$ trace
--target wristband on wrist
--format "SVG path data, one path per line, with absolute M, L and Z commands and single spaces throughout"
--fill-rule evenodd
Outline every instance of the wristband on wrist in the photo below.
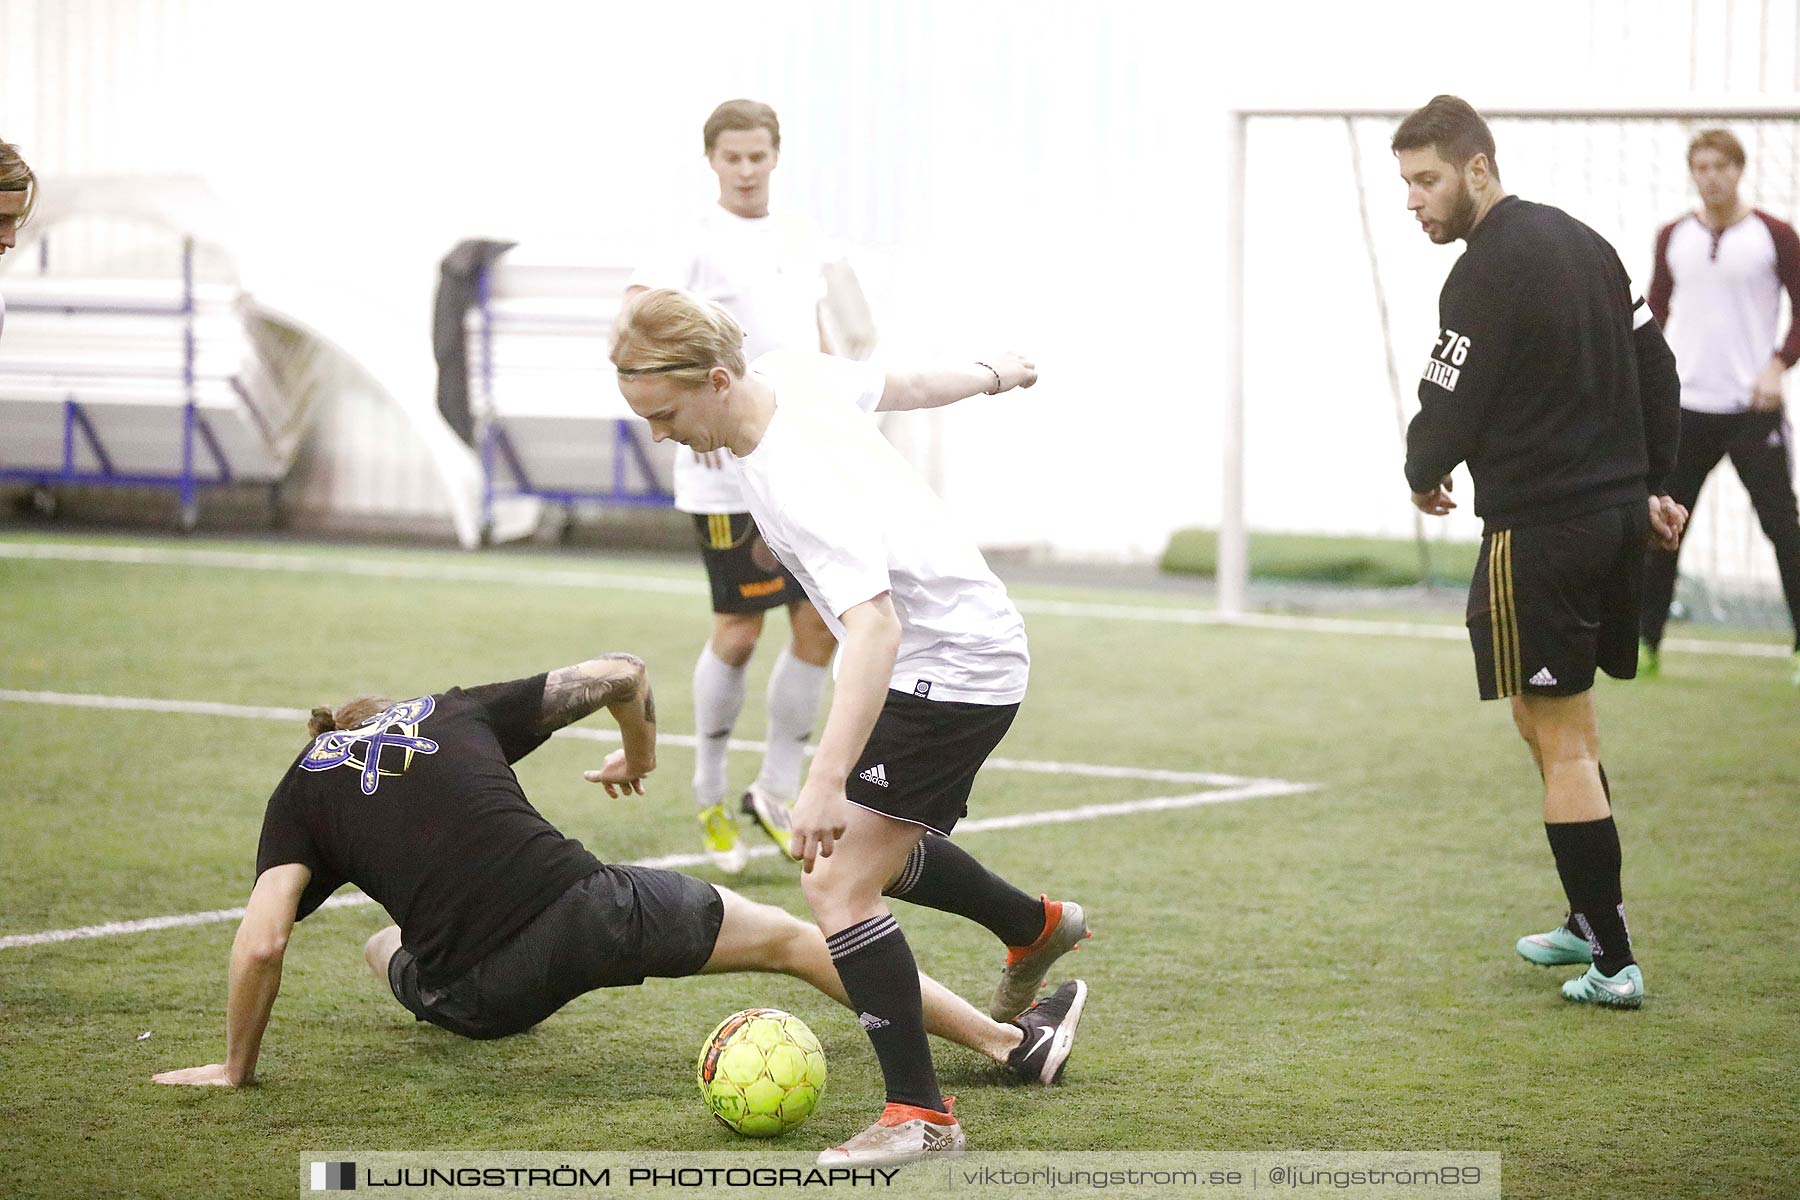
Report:
M 976 365 L 989 371 L 994 377 L 994 388 L 990 391 L 984 391 L 984 394 L 993 395 L 998 395 L 1004 390 L 1004 386 L 1000 374 L 996 368 L 984 361 L 976 360 Z

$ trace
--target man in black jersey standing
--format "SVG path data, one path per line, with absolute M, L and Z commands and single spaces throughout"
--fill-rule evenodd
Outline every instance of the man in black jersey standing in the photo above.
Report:
M 1518 940 L 1518 953 L 1540 965 L 1589 964 L 1586 972 L 1562 985 L 1566 1000 L 1635 1009 L 1645 996 L 1623 912 L 1620 850 L 1599 743 L 1592 688 L 1596 667 L 1621 680 L 1634 677 L 1644 558 L 1649 541 L 1670 550 L 1678 544 L 1687 513 L 1664 493 L 1679 434 L 1679 385 L 1673 356 L 1610 244 L 1562 211 L 1509 196 L 1500 181 L 1492 135 L 1480 114 L 1459 97 L 1439 96 L 1404 120 L 1391 141 L 1412 211 L 1433 243 L 1468 242 L 1440 294 L 1440 331 L 1419 384 L 1420 411 L 1409 426 L 1405 472 L 1415 506 L 1433 516 L 1452 510 L 1450 471 L 1461 462 L 1469 466 L 1485 534 L 1466 609 L 1482 699 L 1506 698 L 1543 779 L 1545 826 L 1570 909 L 1563 926 Z
M 585 776 L 614 796 L 643 792 L 642 779 L 655 767 L 655 706 L 644 663 L 633 655 L 615 653 L 525 679 L 395 701 L 365 696 L 336 709 L 314 708 L 307 743 L 268 801 L 257 856 L 257 875 L 230 954 L 225 1062 L 156 1074 L 159 1084 L 238 1086 L 252 1083 L 292 928 L 347 882 L 358 886 L 397 921 L 367 940 L 364 961 L 414 1016 L 469 1038 L 497 1038 L 528 1029 L 583 992 L 659 978 L 734 971 L 774 971 L 795 976 L 849 1005 L 824 939 L 816 927 L 782 910 L 671 871 L 603 862 L 548 823 L 526 799 L 511 766 L 566 725 L 606 707 L 619 724 L 623 746 Z M 1005 1022 L 991 1020 L 945 988 L 920 975 L 928 1031 L 983 1053 L 1022 1079 L 1051 1083 L 1073 1037 L 1055 1037 L 1068 1008 L 1051 998 Z

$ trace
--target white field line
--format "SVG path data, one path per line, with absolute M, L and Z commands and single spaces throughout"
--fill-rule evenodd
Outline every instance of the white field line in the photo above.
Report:
M 291 554 L 0 542 L 0 558 L 231 568 L 309 574 L 330 574 L 437 581 L 520 584 L 689 595 L 704 595 L 708 588 L 700 581 L 587 570 L 554 570 L 496 565 L 398 562 Z M 1234 627 L 1343 636 L 1395 637 L 1463 641 L 1468 635 L 1462 626 L 1417 622 L 1305 617 L 1255 613 L 1232 616 L 1205 609 L 1014 598 L 1022 613 L 1073 618 Z M 1667 637 L 1663 645 L 1682 652 L 1740 657 L 1787 658 L 1791 649 L 1781 644 Z
M 1248 613 L 1231 616 L 1211 610 L 1015 599 L 1021 612 L 1082 618 L 1238 627 L 1273 631 L 1355 636 L 1390 637 L 1466 642 L 1469 634 L 1464 626 L 1416 622 L 1339 618 L 1314 618 L 1262 613 Z M 1666 637 L 1662 645 L 1681 652 L 1741 657 L 1787 658 L 1792 652 L 1785 644 Z
M 211 702 L 36 691 L 0 689 L 0 701 L 57 706 L 255 719 L 305 722 L 310 716 L 309 711 L 296 708 L 247 706 Z
M 242 907 L 237 907 L 87 926 L 29 934 L 0 937 L 0 950 L 13 948 L 125 935 L 164 929 L 198 926 L 242 919 L 246 910 Z M 361 906 L 373 901 L 360 891 L 331 896 L 319 907 L 326 908 Z
M 1198 772 L 1033 760 L 990 759 L 984 769 L 1124 780 L 1202 784 L 1216 789 L 1202 792 L 961 821 L 957 831 L 964 834 L 1111 818 L 1140 813 L 1306 793 L 1320 785 Z M 0 701 L 120 710 L 290 721 L 303 721 L 308 713 L 299 709 L 231 705 L 218 703 L 0 689 Z M 246 910 L 239 907 L 0 937 L 0 950 L 240 920 Z M 684 853 L 637 860 L 636 865 L 675 870 L 707 863 L 705 854 Z M 553 736 L 604 742 L 617 741 L 616 731 L 573 729 L 561 730 Z M 353 891 L 328 898 L 322 908 L 362 906 L 372 902 L 368 896 Z M 698 740 L 691 735 L 660 735 L 663 741 L 691 747 Z M 750 849 L 751 857 L 773 856 L 778 852 L 773 845 L 759 845 Z M 762 742 L 732 740 L 732 749 L 762 750 Z
M 1080 822 L 1253 799 L 1295 795 L 1317 790 L 1319 785 L 1265 780 L 1223 790 L 1033 812 L 963 821 L 956 826 L 959 835 L 1036 826 Z M 239 907 L 0 937 L 0 950 L 227 922 L 242 919 L 246 909 Z M 707 864 L 706 854 L 684 853 L 634 860 L 634 865 L 672 870 Z M 328 898 L 320 908 L 360 907 L 374 902 L 365 894 L 353 891 Z M 772 845 L 758 845 L 749 850 L 750 857 L 774 857 L 779 851 Z
M 0 689 L 0 702 L 249 719 L 289 721 L 299 725 L 311 715 L 306 709 L 239 705 L 212 702 L 5 689 Z M 984 769 L 1030 773 L 1224 787 L 1267 784 L 1284 782 L 1213 773 L 1068 762 L 995 758 L 987 760 Z M 556 738 L 614 743 L 620 739 L 616 730 L 587 728 L 565 728 L 551 735 Z M 693 735 L 658 732 L 660 743 L 691 748 L 700 740 Z M 730 739 L 731 750 L 761 753 L 766 747 L 760 740 Z
M 1316 790 L 1320 785 L 1267 780 L 1229 789 L 1053 810 L 1045 810 L 959 822 L 956 832 L 966 834 L 1095 820 L 1261 798 L 1295 795 Z M 239 907 L 0 937 L 0 950 L 227 922 L 242 919 L 246 909 Z M 706 864 L 706 854 L 684 853 L 634 860 L 634 865 L 672 870 Z M 321 908 L 364 906 L 373 902 L 366 894 L 355 891 L 330 897 Z M 771 857 L 779 853 L 774 845 L 760 845 L 750 848 L 750 857 Z

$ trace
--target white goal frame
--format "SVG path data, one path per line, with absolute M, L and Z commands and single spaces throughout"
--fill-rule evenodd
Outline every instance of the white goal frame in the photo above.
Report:
M 1246 165 L 1251 122 L 1261 119 L 1392 119 L 1396 124 L 1419 105 L 1399 106 L 1245 105 L 1227 110 L 1226 294 L 1225 405 L 1222 423 L 1221 505 L 1217 557 L 1217 606 L 1222 615 L 1235 616 L 1248 612 L 1249 556 L 1244 494 L 1245 432 L 1244 358 L 1245 354 L 1245 309 Z M 1684 102 L 1481 106 L 1482 116 L 1491 119 L 1758 121 L 1790 119 L 1800 122 L 1800 92 L 1756 99 L 1722 98 Z

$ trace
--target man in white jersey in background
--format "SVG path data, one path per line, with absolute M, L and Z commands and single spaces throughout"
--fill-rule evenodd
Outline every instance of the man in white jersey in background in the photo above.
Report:
M 731 464 L 717 453 L 700 454 L 678 449 L 674 474 L 675 508 L 694 517 L 712 592 L 713 626 L 692 674 L 697 742 L 693 789 L 707 850 L 716 866 L 732 874 L 744 868 L 748 854 L 726 801 L 728 742 L 745 701 L 747 665 L 759 638 L 767 610 L 785 604 L 792 638 L 773 667 L 766 696 L 766 750 L 761 770 L 741 799 L 741 809 L 784 849 L 788 839 L 787 810 L 799 788 L 805 746 L 817 715 L 835 640 L 798 585 L 764 545 Z M 704 124 L 704 151 L 720 185 L 717 201 L 678 245 L 639 266 L 627 286 L 624 308 L 649 288 L 670 287 L 694 293 L 726 308 L 746 332 L 752 357 L 774 349 L 824 349 L 818 308 L 824 296 L 825 252 L 821 238 L 804 218 L 770 215 L 770 177 L 780 158 L 780 129 L 776 114 L 767 104 L 741 99 L 721 103 Z
M 1029 896 L 986 869 L 946 836 L 964 814 L 974 775 L 1010 726 L 1026 688 L 1029 660 L 1022 618 L 963 528 L 874 425 L 870 412 L 934 407 L 1035 383 L 1036 367 L 1014 354 L 932 371 L 891 374 L 872 364 L 794 350 L 770 352 L 746 366 L 743 332 L 723 309 L 679 291 L 657 289 L 637 299 L 616 329 L 612 355 L 625 397 L 659 442 L 670 438 L 700 453 L 725 452 L 736 462 L 751 511 L 768 543 L 800 580 L 841 643 L 834 695 L 811 769 L 792 812 L 792 852 L 806 864 L 802 885 L 848 996 L 880 1059 L 888 1101 L 879 1121 L 819 1161 L 867 1166 L 963 1148 L 964 1133 L 938 1083 L 923 1027 L 913 954 L 884 899 L 891 895 L 982 923 L 1009 949 L 990 1011 L 999 1020 L 1017 1019 L 1036 994 L 1050 965 L 1088 933 L 1080 905 Z M 1086 984 L 1072 980 L 1034 1008 L 1039 1037 L 1019 1053 L 1044 1055 L 1036 1078 L 1051 1084 L 1064 1066 L 1086 999 Z
M 1668 479 L 1669 496 L 1691 513 L 1706 478 L 1724 456 L 1729 455 L 1773 547 L 1796 638 L 1791 682 L 1800 687 L 1800 519 L 1792 477 L 1791 432 L 1783 410 L 1782 377 L 1800 358 L 1800 237 L 1791 225 L 1742 201 L 1738 188 L 1746 160 L 1742 143 L 1727 130 L 1706 130 L 1691 141 L 1687 161 L 1703 205 L 1659 230 L 1648 302 L 1676 357 L 1681 383 L 1681 434 L 1676 464 Z M 1639 675 L 1655 675 L 1660 667 L 1660 646 L 1676 583 L 1678 551 L 1653 551 L 1648 555 L 1642 616 Z M 1791 315 L 1786 337 L 1777 339 L 1781 292 L 1789 295 Z
M 17 231 L 27 220 L 36 201 L 37 191 L 35 175 L 25 162 L 17 146 L 0 140 L 0 256 L 15 248 Z M 0 296 L 0 331 L 3 331 L 5 314 L 4 296 Z

